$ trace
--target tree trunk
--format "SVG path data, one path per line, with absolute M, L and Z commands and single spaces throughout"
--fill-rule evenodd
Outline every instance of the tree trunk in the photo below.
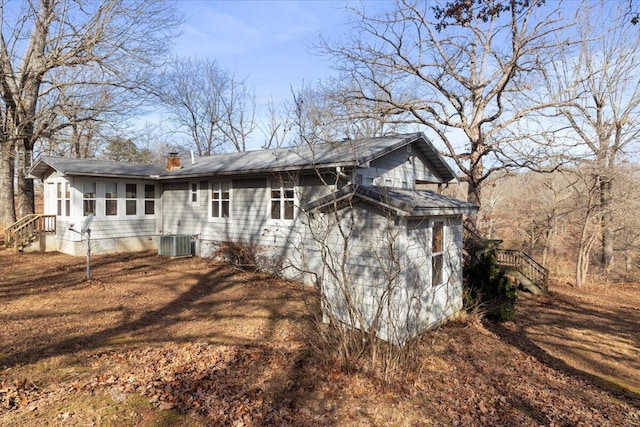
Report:
M 3 140 L 0 144 L 0 227 L 5 228 L 16 221 L 15 212 L 14 189 L 14 157 L 13 159 L 14 148 L 13 144 Z
M 468 178 L 467 201 L 477 205 L 481 208 L 481 196 L 483 171 L 483 163 L 478 143 L 472 143 L 473 151 L 471 155 Z M 477 213 L 469 214 L 467 217 L 466 222 L 468 226 L 477 231 L 480 229 L 481 215 L 481 210 Z
M 27 173 L 31 166 L 32 150 L 27 150 L 23 147 L 19 147 L 16 164 L 17 174 L 17 212 L 19 217 L 35 213 L 34 198 L 34 188 L 33 179 L 27 178 Z
M 600 189 L 600 206 L 602 214 L 602 267 L 605 272 L 609 272 L 613 266 L 614 258 L 614 243 L 612 227 L 613 221 L 613 214 L 611 210 L 612 177 L 608 176 L 606 177 L 601 177 L 599 191 Z

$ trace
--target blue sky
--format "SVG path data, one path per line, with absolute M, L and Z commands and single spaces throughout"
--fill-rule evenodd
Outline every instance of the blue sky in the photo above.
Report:
M 335 36 L 346 32 L 348 28 L 344 25 L 347 18 L 344 8 L 347 3 L 343 1 L 201 1 L 190 0 L 178 2 L 178 8 L 185 18 L 182 33 L 175 43 L 174 52 L 179 55 L 195 56 L 214 59 L 225 69 L 235 72 L 237 77 L 245 77 L 256 93 L 256 103 L 261 106 L 271 99 L 277 102 L 290 98 L 290 87 L 299 88 L 302 82 L 313 83 L 331 74 L 330 64 L 324 59 L 309 53 L 308 45 L 318 39 L 320 33 Z

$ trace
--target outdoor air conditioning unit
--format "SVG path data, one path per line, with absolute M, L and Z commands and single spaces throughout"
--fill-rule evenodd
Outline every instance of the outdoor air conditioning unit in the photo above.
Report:
M 159 255 L 173 257 L 187 257 L 192 256 L 191 235 L 161 235 L 158 240 L 159 250 Z

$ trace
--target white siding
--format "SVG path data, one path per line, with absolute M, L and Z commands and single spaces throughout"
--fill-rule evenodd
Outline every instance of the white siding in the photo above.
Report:
M 92 252 L 101 253 L 119 251 L 132 251 L 150 249 L 154 247 L 155 238 L 159 232 L 156 221 L 159 216 L 160 207 L 157 198 L 155 209 L 157 215 L 144 215 L 144 184 L 154 184 L 157 196 L 160 184 L 154 181 L 138 180 L 126 180 L 91 178 L 63 177 L 58 174 L 52 174 L 44 180 L 45 192 L 45 213 L 55 214 L 57 210 L 56 197 L 56 183 L 70 182 L 70 216 L 57 216 L 55 249 L 75 255 L 81 254 L 87 249 L 82 247 L 87 238 L 72 230 L 79 231 L 85 218 L 82 211 L 83 199 L 82 189 L 84 182 L 96 182 L 96 214 L 91 225 Z M 118 186 L 118 214 L 113 216 L 106 216 L 104 203 L 105 182 L 116 182 Z M 125 183 L 137 184 L 137 215 L 125 215 Z

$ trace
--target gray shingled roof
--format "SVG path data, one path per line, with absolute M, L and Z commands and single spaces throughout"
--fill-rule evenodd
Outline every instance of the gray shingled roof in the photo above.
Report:
M 348 185 L 335 192 L 307 204 L 304 209 L 310 211 L 326 211 L 334 207 L 341 208 L 346 206 L 354 198 L 366 201 L 394 211 L 403 216 L 422 216 L 468 214 L 478 211 L 479 206 L 427 190 L 412 190 L 387 187 L 354 185 Z
M 149 178 L 154 175 L 158 175 L 166 169 L 163 166 L 150 164 L 139 164 L 122 162 L 95 160 L 97 159 L 75 159 L 56 157 L 43 156 L 38 158 L 29 172 L 31 176 L 42 179 L 48 170 L 52 169 L 64 175 L 75 176 L 111 177 L 132 178 Z
M 190 161 L 184 162 L 180 170 L 161 173 L 161 179 L 169 179 L 175 177 L 193 177 L 215 175 L 236 175 L 241 174 L 279 172 L 320 168 L 326 168 L 364 166 L 369 162 L 413 142 L 446 183 L 456 178 L 453 172 L 422 133 L 408 134 L 317 144 L 312 147 L 307 145 L 267 150 L 259 150 L 240 153 L 223 154 L 206 157 L 199 157 L 193 165 Z
M 33 177 L 42 178 L 49 167 L 65 175 L 81 175 L 92 176 L 167 179 L 243 175 L 255 173 L 265 173 L 334 168 L 339 166 L 344 167 L 366 167 L 369 162 L 407 145 L 413 143 L 445 182 L 455 179 L 455 174 L 422 133 L 407 134 L 318 144 L 312 147 L 303 146 L 266 150 L 260 150 L 238 153 L 222 154 L 197 158 L 193 165 L 190 160 L 183 160 L 181 169 L 167 172 L 163 166 L 144 164 L 133 164 L 122 162 L 110 162 L 91 159 L 82 160 L 51 157 L 42 157 L 37 160 L 30 172 Z

